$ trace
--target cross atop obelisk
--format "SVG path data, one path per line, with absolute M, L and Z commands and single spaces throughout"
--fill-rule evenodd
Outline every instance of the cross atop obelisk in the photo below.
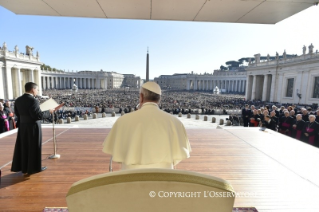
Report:
M 149 80 L 149 50 L 147 47 L 147 54 L 146 69 L 146 82 L 150 81 Z

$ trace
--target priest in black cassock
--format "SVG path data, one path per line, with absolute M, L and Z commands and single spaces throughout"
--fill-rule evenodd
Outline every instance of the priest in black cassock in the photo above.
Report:
M 272 130 L 274 131 L 278 130 L 275 128 L 277 128 L 276 126 L 276 122 L 272 119 L 271 118 L 269 115 L 265 115 L 264 117 L 264 121 L 262 122 L 262 126 L 264 127 Z
M 305 123 L 306 122 L 302 119 L 302 115 L 301 114 L 297 114 L 296 118 L 296 122 L 293 125 L 292 137 L 297 139 L 300 140 L 304 141 L 304 137 L 302 131 L 304 127 Z
M 284 116 L 280 119 L 279 124 L 279 132 L 286 135 L 291 136 L 292 126 L 294 124 L 294 120 L 290 115 L 288 111 L 289 110 L 285 110 L 284 112 Z
M 305 141 L 308 143 L 312 145 L 316 145 L 316 142 L 315 142 L 318 135 L 319 128 L 319 124 L 316 122 L 315 121 L 315 116 L 313 115 L 309 115 L 309 121 L 306 122 L 303 129 L 303 133 L 305 137 Z
M 38 100 L 34 97 L 38 94 L 38 85 L 32 82 L 25 83 L 25 94 L 16 99 L 15 103 L 14 110 L 18 119 L 17 126 L 18 130 L 11 170 L 13 172 L 17 172 L 21 171 L 25 174 L 31 174 L 46 170 L 46 167 L 41 166 L 42 137 L 41 120 L 44 118 L 49 118 L 51 113 L 53 113 L 54 109 L 51 109 L 47 111 L 41 111 Z
M 251 116 L 251 110 L 249 109 L 249 105 L 247 104 L 246 103 L 245 108 L 242 109 L 242 118 L 244 123 L 244 127 L 248 127 L 249 120 Z

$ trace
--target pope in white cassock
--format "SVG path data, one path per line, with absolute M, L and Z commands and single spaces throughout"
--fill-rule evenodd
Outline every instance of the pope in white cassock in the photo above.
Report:
M 103 144 L 103 152 L 113 155 L 113 161 L 118 162 L 122 164 L 122 170 L 126 169 L 149 168 L 172 168 L 182 160 L 190 157 L 191 147 L 183 124 L 176 117 L 161 110 L 158 105 L 160 101 L 161 94 L 161 90 L 158 84 L 154 82 L 148 82 L 143 84 L 140 90 L 140 110 L 125 115 L 119 118 L 115 123 Z

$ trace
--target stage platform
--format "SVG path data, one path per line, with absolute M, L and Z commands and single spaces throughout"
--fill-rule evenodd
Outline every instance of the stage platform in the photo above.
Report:
M 177 168 L 211 175 L 228 180 L 233 186 L 236 192 L 243 196 L 235 198 L 235 207 L 256 207 L 258 211 L 265 212 L 319 212 L 319 149 L 272 131 L 261 131 L 257 128 L 228 128 L 226 129 L 187 129 L 192 149 L 191 158 L 180 163 Z M 67 206 L 65 196 L 72 183 L 90 176 L 107 172 L 110 156 L 102 152 L 102 144 L 110 129 L 77 128 L 65 127 L 56 129 L 58 145 L 58 152 L 62 158 L 54 160 L 47 158 L 53 153 L 52 134 L 52 128 L 43 128 L 43 166 L 48 166 L 46 171 L 26 177 L 21 173 L 14 173 L 10 172 L 11 163 L 16 136 L 16 133 L 0 138 L 0 167 L 2 167 L 2 174 L 0 188 L 0 212 L 30 212 L 41 212 L 44 207 L 60 207 Z M 119 170 L 119 164 L 113 164 L 114 171 Z

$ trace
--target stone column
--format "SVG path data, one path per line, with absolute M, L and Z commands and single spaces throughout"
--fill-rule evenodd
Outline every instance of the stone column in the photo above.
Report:
M 236 80 L 235 83 L 235 92 L 239 91 L 238 90 L 238 80 Z
M 20 68 L 17 68 L 16 70 L 17 78 L 17 82 L 18 80 L 17 84 L 18 92 L 18 96 L 21 96 L 23 91 L 22 90 L 22 86 L 21 77 Z
M 262 101 L 266 101 L 267 95 L 267 89 L 268 79 L 268 75 L 267 74 L 265 75 L 264 76 L 263 90 L 262 95 Z
M 241 80 L 241 83 L 240 92 L 244 92 L 244 80 Z
M 34 74 L 33 70 L 29 70 L 30 72 L 30 76 L 31 82 L 34 82 Z
M 244 80 L 241 80 L 240 92 L 244 92 Z
M 246 84 L 246 89 L 245 87 L 246 92 L 245 97 L 246 100 L 250 100 L 251 98 L 249 90 L 250 82 L 250 77 L 251 76 L 247 75 Z
M 12 99 L 13 97 L 12 81 L 12 75 L 11 71 L 12 67 L 8 67 L 8 66 L 7 64 L 6 68 L 5 72 L 6 70 L 5 80 L 7 81 L 5 85 L 6 85 L 5 90 L 6 91 L 8 92 L 5 92 L 5 99 Z
M 252 91 L 252 95 L 251 100 L 254 100 L 256 96 L 256 85 L 257 87 L 256 82 L 256 77 L 257 79 L 256 75 L 253 75 Z
M 42 86 L 43 90 L 47 89 L 45 87 L 45 77 L 43 75 L 41 78 L 42 82 Z M 21 75 L 20 76 L 21 78 Z
M 91 87 L 91 79 L 89 77 L 88 82 L 88 89 L 92 88 Z
M 50 89 L 50 83 L 49 85 L 50 81 L 48 76 L 47 75 L 46 80 L 47 89 Z
M 87 82 L 87 78 L 84 78 L 84 89 L 87 89 L 86 82 Z
M 276 75 L 274 74 L 272 74 L 272 78 L 270 92 L 270 100 L 271 102 L 275 102 L 275 92 L 279 92 L 277 91 L 275 91 L 275 81 Z

